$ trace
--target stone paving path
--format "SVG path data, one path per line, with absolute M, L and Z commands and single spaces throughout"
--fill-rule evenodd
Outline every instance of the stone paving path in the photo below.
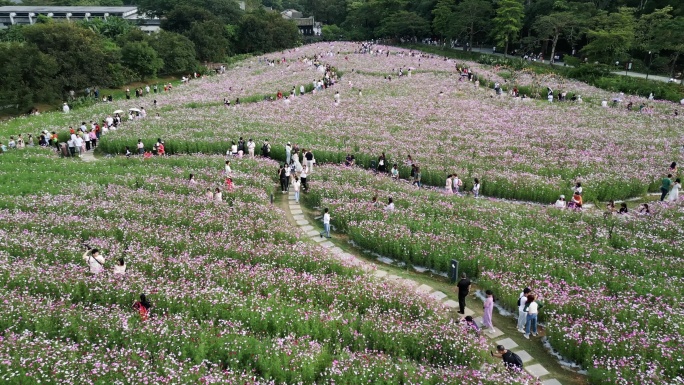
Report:
M 447 294 L 436 290 L 430 286 L 409 279 L 405 279 L 378 268 L 374 265 L 361 259 L 354 255 L 346 252 L 336 246 L 333 240 L 322 237 L 320 232 L 314 228 L 304 216 L 300 204 L 295 201 L 294 191 L 290 191 L 288 198 L 288 207 L 302 233 L 311 240 L 329 249 L 339 259 L 361 268 L 378 279 L 390 280 L 408 287 L 430 299 L 440 303 L 450 311 L 458 312 L 458 302 L 448 298 Z M 512 339 L 507 337 L 501 330 L 496 329 L 494 333 L 484 332 L 482 333 L 491 340 L 493 346 L 501 345 L 519 355 L 523 361 L 525 370 L 533 376 L 539 379 L 543 385 L 562 385 L 558 380 L 549 376 L 549 372 L 529 354 L 518 346 Z M 475 314 L 472 310 L 466 307 L 463 317 Z M 482 317 L 477 317 L 476 321 L 478 325 L 482 325 Z

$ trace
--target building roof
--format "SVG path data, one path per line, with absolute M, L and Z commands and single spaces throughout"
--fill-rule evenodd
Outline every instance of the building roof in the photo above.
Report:
M 0 13 L 19 12 L 23 13 L 25 12 L 29 12 L 45 14 L 50 13 L 111 13 L 109 14 L 122 13 L 137 12 L 137 7 L 133 6 L 107 7 L 97 6 L 2 6 L 0 9 Z

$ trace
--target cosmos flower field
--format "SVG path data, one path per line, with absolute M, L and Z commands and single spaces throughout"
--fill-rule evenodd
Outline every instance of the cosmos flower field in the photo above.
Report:
M 444 309 L 400 286 L 370 279 L 358 269 L 338 261 L 324 249 L 306 241 L 268 200 L 276 185 L 277 161 L 242 159 L 233 163 L 235 187 L 220 203 L 207 201 L 205 189 L 223 188 L 223 153 L 240 137 L 271 141 L 275 158 L 282 161 L 287 140 L 313 150 L 319 165 L 310 177 L 312 191 L 303 198 L 306 207 L 331 207 L 334 226 L 363 248 L 405 263 L 445 272 L 450 259 L 457 258 L 481 288 L 494 290 L 502 305 L 513 309 L 521 287 L 532 286 L 543 298 L 541 317 L 553 348 L 588 371 L 590 384 L 655 384 L 684 382 L 682 226 L 684 211 L 681 202 L 652 205 L 652 215 L 604 218 L 599 212 L 578 213 L 496 199 L 447 196 L 440 189 L 448 173 L 458 173 L 468 190 L 477 176 L 485 196 L 549 204 L 580 180 L 588 202 L 637 197 L 656 190 L 671 161 L 680 161 L 684 132 L 669 103 L 629 99 L 654 105 L 652 115 L 599 106 L 610 93 L 573 81 L 434 57 L 417 57 L 394 47 L 390 56 L 355 55 L 356 43 L 324 43 L 244 61 L 221 76 L 195 80 L 160 95 L 75 110 L 69 115 L 53 113 L 1 123 L 0 136 L 56 131 L 64 136 L 69 126 L 103 118 L 114 110 L 145 106 L 149 116 L 107 134 L 100 143 L 100 154 L 121 154 L 141 138 L 148 147 L 161 137 L 171 157 L 146 160 L 104 156 L 92 164 L 56 158 L 50 150 L 30 149 L 0 155 L 0 227 L 0 381 L 4 383 L 70 383 L 401 384 L 535 383 L 529 376 L 509 374 L 489 356 L 486 341 L 462 328 Z M 425 190 L 360 169 L 338 167 L 349 152 L 366 167 L 383 152 L 408 178 L 407 154 L 420 164 Z M 583 104 L 495 97 L 490 82 L 509 83 L 523 86 L 562 89 L 583 95 Z M 318 54 L 342 76 L 330 90 L 298 96 L 289 101 L 257 101 L 322 78 L 323 74 L 300 58 Z M 127 276 L 90 275 L 81 259 L 83 241 L 104 251 L 109 270 L 118 257 L 127 258 Z M 144 291 L 153 303 L 152 317 L 144 323 L 130 305 Z M 393 197 L 397 208 L 392 214 L 368 206 L 373 195 Z M 470 67 L 482 81 L 479 88 L 454 73 L 458 66 Z M 223 98 L 242 99 L 240 106 L 224 107 Z M 396 77 L 397 70 L 411 67 L 413 76 Z M 286 59 L 268 67 L 264 59 Z M 334 104 L 333 92 L 340 91 L 340 104 Z M 185 181 L 194 172 L 197 184 Z

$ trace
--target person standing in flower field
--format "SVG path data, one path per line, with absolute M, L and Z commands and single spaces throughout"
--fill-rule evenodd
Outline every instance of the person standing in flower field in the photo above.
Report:
M 304 158 L 306 159 L 306 164 L 309 173 L 312 173 L 313 167 L 313 161 L 314 157 L 312 152 L 308 149 L 304 149 L 303 151 L 305 152 Z
M 480 183 L 478 178 L 474 178 L 474 183 L 472 191 L 474 195 L 475 198 L 478 198 L 479 196 L 480 187 Z
M 325 207 L 324 212 L 323 219 L 324 231 L 320 233 L 321 238 L 325 235 L 326 238 L 331 238 L 330 233 L 330 223 L 331 217 L 329 213 L 329 209 Z
M 307 178 L 308 174 L 308 168 L 307 166 L 303 166 L 300 175 L 301 185 L 305 192 L 308 192 Z
M 527 320 L 527 311 L 525 310 L 525 306 L 527 301 L 527 297 L 531 292 L 530 288 L 526 287 L 520 295 L 518 301 L 518 308 L 519 312 L 518 317 L 517 328 L 519 332 L 524 333 Z
M 460 179 L 459 178 L 457 174 L 453 174 L 452 178 L 453 188 L 452 190 L 454 194 L 458 194 L 460 193 L 460 189 L 462 185 L 462 180 Z
M 669 194 L 669 201 L 672 202 L 677 202 L 679 198 L 679 191 L 681 188 L 681 181 L 678 177 L 672 186 L 672 187 Z
M 146 298 L 145 294 L 141 294 L 140 296 L 140 300 L 135 302 L 133 305 L 134 309 L 138 310 L 142 320 L 144 321 L 148 320 L 149 316 L 149 311 L 152 306 L 151 304 Z
M 88 250 L 83 254 L 83 258 L 86 263 L 88 263 L 90 272 L 94 274 L 98 274 L 104 271 L 105 258 L 101 255 L 98 249 L 92 249 L 88 248 Z
M 484 314 L 483 315 L 483 328 L 488 330 L 486 331 L 493 334 L 495 331 L 492 323 L 492 319 L 494 304 L 494 299 L 492 290 L 486 290 L 486 298 L 483 305 Z
M 533 336 L 537 336 L 537 324 L 539 304 L 536 301 L 535 295 L 531 294 L 527 296 L 527 300 L 525 306 L 523 310 L 527 312 L 526 324 L 524 337 L 528 339 L 530 338 L 530 332 Z
M 220 189 L 218 188 L 216 188 L 214 193 L 213 198 L 215 202 L 222 202 L 222 194 Z
M 466 298 L 469 293 L 469 290 L 471 285 L 471 281 L 467 277 L 466 273 L 462 273 L 461 279 L 457 284 L 458 291 L 459 309 L 459 314 L 464 314 L 465 309 L 466 305 Z
M 250 138 L 248 141 L 247 146 L 248 152 L 250 157 L 253 158 L 254 158 L 255 142 Z
M 264 142 L 261 149 L 262 153 L 262 156 L 266 158 L 269 158 L 270 156 L 271 147 L 267 140 L 264 140 Z
M 664 201 L 664 200 L 670 189 L 672 182 L 671 177 L 672 179 L 672 174 L 668 174 L 667 177 L 663 178 L 661 182 L 661 186 L 660 188 L 661 194 L 660 201 Z

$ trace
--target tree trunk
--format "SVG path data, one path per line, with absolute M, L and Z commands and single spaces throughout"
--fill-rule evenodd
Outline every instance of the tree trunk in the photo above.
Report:
M 508 46 L 509 44 L 509 40 L 507 37 L 505 41 L 504 53 L 504 57 L 507 57 Z
M 471 27 L 469 37 L 469 44 L 468 51 L 472 51 L 473 42 L 474 36 L 474 23 L 475 22 L 471 23 Z
M 676 63 L 680 54 L 679 52 L 678 52 L 674 54 L 672 62 L 672 65 L 670 73 L 670 78 L 674 78 L 674 73 L 676 65 Z M 684 77 L 681 78 L 684 80 Z
M 551 55 L 550 58 L 550 65 L 552 65 L 555 61 L 555 52 L 557 43 L 559 38 L 559 34 L 555 34 L 552 41 Z

